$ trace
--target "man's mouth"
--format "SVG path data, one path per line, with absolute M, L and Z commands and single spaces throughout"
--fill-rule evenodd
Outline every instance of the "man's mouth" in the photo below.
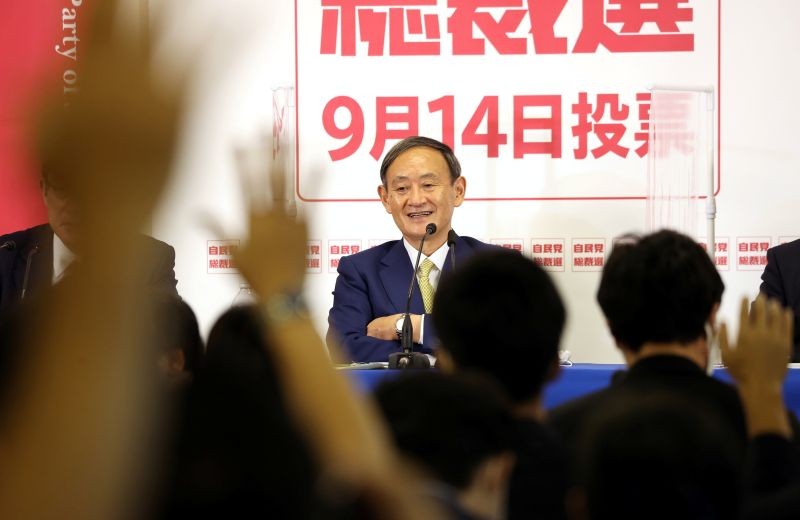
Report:
M 417 212 L 412 212 L 407 214 L 408 217 L 413 219 L 414 218 L 424 218 L 429 217 L 432 213 L 432 211 L 421 211 Z

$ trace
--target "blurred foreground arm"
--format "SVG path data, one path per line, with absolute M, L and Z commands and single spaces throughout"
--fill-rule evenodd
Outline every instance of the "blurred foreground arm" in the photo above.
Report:
M 371 498 L 370 502 L 392 518 L 429 518 L 431 511 L 422 511 L 416 500 L 408 500 L 408 488 L 400 489 L 397 485 L 398 480 L 412 482 L 411 477 L 405 477 L 386 430 L 372 402 L 358 397 L 351 389 L 347 380 L 333 369 L 324 344 L 306 313 L 291 305 L 301 292 L 305 273 L 305 257 L 307 234 L 305 222 L 287 214 L 283 206 L 284 174 L 276 168 L 271 173 L 273 202 L 270 207 L 260 207 L 251 198 L 249 214 L 249 238 L 236 257 L 238 267 L 253 289 L 259 294 L 267 323 L 268 338 L 288 403 L 324 471 Z

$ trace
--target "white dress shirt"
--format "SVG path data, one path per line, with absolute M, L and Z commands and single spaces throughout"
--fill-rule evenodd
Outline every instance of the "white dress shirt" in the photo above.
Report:
M 76 256 L 63 242 L 55 232 L 53 235 L 53 274 L 52 283 L 55 284 L 62 278 L 67 268 L 74 260 Z

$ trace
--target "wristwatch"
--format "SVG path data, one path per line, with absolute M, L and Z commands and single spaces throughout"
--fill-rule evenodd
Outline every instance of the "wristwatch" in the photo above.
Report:
M 404 314 L 400 316 L 400 318 L 396 321 L 395 325 L 395 329 L 398 341 L 402 338 L 402 332 L 404 320 L 406 315 Z

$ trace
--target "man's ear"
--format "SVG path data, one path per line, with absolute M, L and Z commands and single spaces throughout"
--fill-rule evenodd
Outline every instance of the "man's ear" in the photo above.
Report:
M 460 206 L 463 202 L 465 196 L 466 188 L 466 180 L 463 176 L 459 176 L 454 182 L 453 185 L 455 192 L 455 197 L 454 206 L 456 207 Z
M 382 204 L 387 212 L 391 214 L 391 211 L 388 200 L 388 191 L 386 187 L 382 184 L 377 187 L 377 192 Z

